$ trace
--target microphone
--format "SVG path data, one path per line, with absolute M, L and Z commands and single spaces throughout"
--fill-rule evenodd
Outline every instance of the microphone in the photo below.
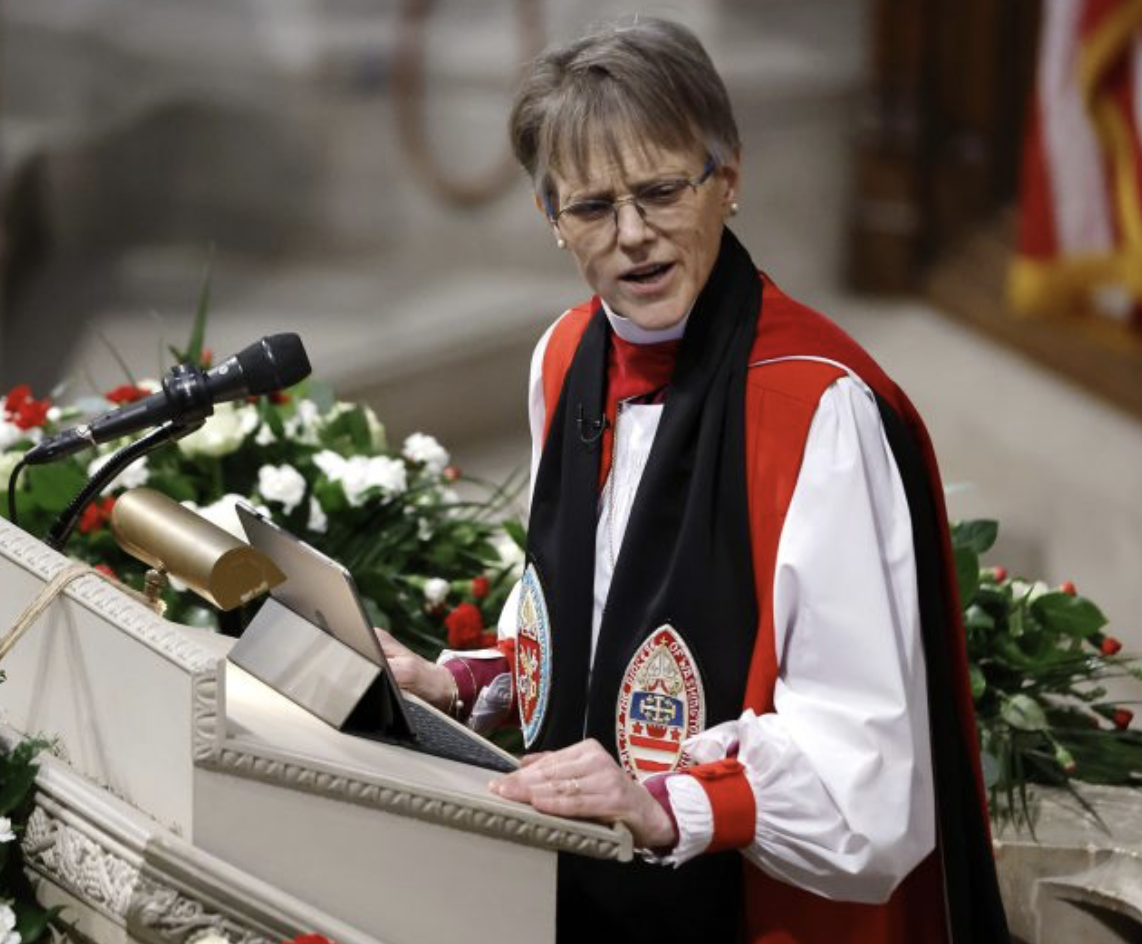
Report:
M 46 464 L 90 447 L 170 421 L 185 425 L 197 422 L 212 414 L 214 403 L 273 392 L 291 386 L 310 374 L 311 366 L 299 336 L 293 332 L 264 337 L 204 373 L 200 367 L 188 364 L 177 365 L 163 378 L 161 391 L 100 415 L 86 423 L 46 438 L 24 455 L 23 462 L 28 465 Z

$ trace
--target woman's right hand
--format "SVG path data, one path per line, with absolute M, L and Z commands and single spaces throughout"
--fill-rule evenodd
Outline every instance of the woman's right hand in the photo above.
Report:
M 455 694 L 455 680 L 452 674 L 446 667 L 429 661 L 418 655 L 400 643 L 386 630 L 374 627 L 374 629 L 396 681 L 401 689 L 411 692 L 441 710 L 449 710 Z

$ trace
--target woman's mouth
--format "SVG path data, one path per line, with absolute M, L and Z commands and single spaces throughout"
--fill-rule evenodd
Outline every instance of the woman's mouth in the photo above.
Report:
M 673 262 L 651 263 L 634 267 L 620 276 L 620 280 L 629 285 L 643 289 L 654 289 L 659 287 L 675 266 Z

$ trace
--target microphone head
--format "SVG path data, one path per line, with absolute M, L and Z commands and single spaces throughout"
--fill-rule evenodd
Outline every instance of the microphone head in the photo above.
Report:
M 274 392 L 298 383 L 311 373 L 311 367 L 300 337 L 295 333 L 284 333 L 265 337 L 242 350 L 235 355 L 238 362 L 246 391 L 250 396 Z

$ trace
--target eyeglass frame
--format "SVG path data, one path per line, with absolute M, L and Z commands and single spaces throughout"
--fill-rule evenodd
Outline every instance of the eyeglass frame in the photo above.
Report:
M 612 200 L 591 199 L 573 202 L 555 213 L 548 199 L 544 199 L 549 224 L 559 227 L 560 218 L 571 209 L 587 204 L 609 204 L 612 214 L 613 224 L 617 232 L 619 221 L 618 217 L 620 206 L 627 204 L 633 205 L 643 223 L 647 223 L 646 210 L 640 203 L 638 195 L 631 193 L 626 196 Z M 648 184 L 649 187 L 668 182 L 683 182 L 691 188 L 694 193 L 713 175 L 720 165 L 711 155 L 707 160 L 700 174 L 693 177 L 676 177 L 662 178 Z

